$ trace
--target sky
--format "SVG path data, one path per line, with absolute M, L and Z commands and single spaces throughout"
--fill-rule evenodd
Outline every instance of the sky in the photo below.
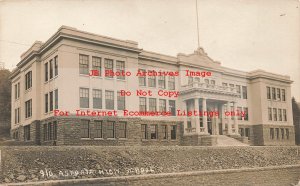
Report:
M 20 55 L 29 48 L 34 41 L 39 40 L 44 42 L 57 31 L 60 26 L 64 25 L 74 27 L 78 29 L 102 35 L 125 40 L 132 40 L 138 42 L 139 48 L 168 55 L 175 56 L 179 53 L 191 54 L 198 46 L 197 39 L 196 0 L 56 0 L 0 0 L 0 63 L 5 63 L 6 68 L 13 69 L 20 60 Z M 294 82 L 292 86 L 292 96 L 296 97 L 296 101 L 300 101 L 300 5 L 299 0 L 266 0 L 262 1 L 248 0 L 198 0 L 199 34 L 200 45 L 212 59 L 221 62 L 222 66 L 245 71 L 260 69 L 279 74 L 289 75 Z

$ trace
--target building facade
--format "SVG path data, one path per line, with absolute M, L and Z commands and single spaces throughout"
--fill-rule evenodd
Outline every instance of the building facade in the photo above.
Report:
M 291 100 L 291 81 L 289 77 L 260 70 L 245 72 L 224 67 L 220 63 L 213 60 L 200 48 L 193 53 L 188 55 L 179 53 L 176 57 L 146 51 L 138 47 L 136 42 L 106 37 L 82 31 L 70 27 L 62 26 L 53 36 L 44 43 L 40 42 L 35 42 L 30 49 L 21 55 L 21 60 L 11 75 L 12 83 L 12 113 L 11 134 L 14 139 L 25 144 L 55 145 L 215 145 L 219 135 L 225 135 L 251 145 L 295 145 Z

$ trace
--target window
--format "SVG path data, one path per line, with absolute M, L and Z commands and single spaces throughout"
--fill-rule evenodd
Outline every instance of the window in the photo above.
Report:
M 176 138 L 176 125 L 172 125 L 171 128 L 171 140 L 175 140 Z
M 111 59 L 105 59 L 104 67 L 105 69 L 105 77 L 112 78 L 113 78 L 112 74 L 110 72 L 114 71 L 113 70 L 113 60 Z
M 271 88 L 269 87 L 267 87 L 267 99 L 271 99 Z
M 32 87 L 32 71 L 28 71 L 30 72 L 26 73 L 25 78 L 25 90 L 26 90 Z
M 148 79 L 148 86 L 151 87 L 156 87 L 156 76 L 149 76 Z
M 275 93 L 276 90 L 273 86 L 272 88 L 272 99 L 275 100 L 276 100 L 276 91 Z
M 228 84 L 223 82 L 222 85 L 223 87 L 227 87 L 228 85 Z
M 245 107 L 244 108 L 245 115 L 244 120 L 248 121 L 249 117 L 248 109 L 249 108 Z
M 15 84 L 15 99 L 18 99 L 20 96 L 20 82 L 19 82 Z
M 16 108 L 15 111 L 15 124 L 19 123 L 20 121 L 20 108 Z
M 25 118 L 28 118 L 32 116 L 32 99 L 31 99 L 25 102 Z
M 279 122 L 280 121 L 282 121 L 282 109 L 278 109 Z
M 175 111 L 176 105 L 175 100 L 169 100 L 169 111 L 171 112 L 171 116 L 175 116 L 176 114 L 176 109 Z
M 248 137 L 250 136 L 250 129 L 249 128 L 245 128 L 245 136 Z
M 58 56 L 55 56 L 54 59 L 54 75 L 57 76 L 58 74 Z
M 83 108 L 89 108 L 89 89 L 87 88 L 80 88 L 80 107 Z
M 55 92 L 55 109 L 58 109 L 58 89 L 56 89 Z
M 57 121 L 54 121 L 53 124 L 53 140 L 57 140 Z
M 242 91 L 243 99 L 247 99 L 247 87 L 246 86 L 242 86 Z
M 51 59 L 49 63 L 50 69 L 50 75 L 49 79 L 52 79 L 53 77 L 53 60 Z
M 286 101 L 286 98 L 285 89 L 282 89 L 282 101 Z
M 244 128 L 239 128 L 239 133 L 241 136 L 245 136 L 244 132 Z
M 79 57 L 79 64 L 80 74 L 90 75 L 89 74 L 89 56 L 80 54 Z
M 164 99 L 159 99 L 159 111 L 161 112 L 165 112 L 166 110 L 166 100 Z
M 45 74 L 45 82 L 49 81 L 48 80 L 48 72 L 49 74 L 48 70 L 49 72 L 48 67 L 48 62 L 44 64 Z
M 141 138 L 143 139 L 147 139 L 147 125 L 146 124 L 142 124 L 141 127 Z
M 190 128 L 188 129 L 192 128 L 191 121 L 187 121 L 187 128 Z
M 289 129 L 286 129 L 286 139 L 289 139 Z
M 272 121 L 272 108 L 268 108 L 268 117 L 269 121 Z
M 189 76 L 188 78 L 188 82 L 189 86 L 191 84 L 193 84 L 193 77 Z
M 49 94 L 50 100 L 50 111 L 53 111 L 53 92 L 52 90 Z
M 52 126 L 52 125 L 51 121 L 49 124 L 48 122 L 48 134 L 49 140 L 53 140 Z
M 281 128 L 281 139 L 284 139 L 284 129 Z
M 215 80 L 211 80 L 210 83 L 213 85 L 215 85 Z
M 274 129 L 276 130 L 276 139 L 279 139 L 279 128 Z
M 287 114 L 286 109 L 283 109 L 283 120 L 286 121 L 287 121 Z
M 158 88 L 165 89 L 166 88 L 165 81 L 165 76 L 159 76 L 158 79 Z
M 89 138 L 90 136 L 90 127 L 89 122 L 91 121 L 87 120 L 81 120 L 80 127 L 81 138 Z
M 277 121 L 277 109 L 275 108 L 273 108 L 273 115 L 274 121 Z
M 107 138 L 115 138 L 115 122 L 111 121 L 107 121 Z
M 49 93 L 45 94 L 45 113 L 48 113 L 48 109 L 49 107 L 48 102 L 49 98 L 48 100 L 48 94 Z
M 93 89 L 93 108 L 98 109 L 102 109 L 102 90 L 97 89 Z
M 162 133 L 162 139 L 167 139 L 167 125 L 161 125 Z
M 157 110 L 156 105 L 156 98 L 149 98 L 149 111 L 154 112 L 158 111 Z
M 234 91 L 234 84 L 229 84 L 230 90 L 230 91 Z
M 24 126 L 24 139 L 25 141 L 29 141 L 30 139 L 30 125 L 26 125 L 28 126 Z
M 281 92 L 280 88 L 277 88 L 277 100 L 281 100 Z
M 120 76 L 117 76 L 117 80 L 118 79 L 124 80 L 125 78 L 125 76 L 121 74 L 125 73 L 125 62 L 123 61 L 116 61 L 116 71 L 120 73 Z
M 47 124 L 44 124 L 43 127 L 44 142 L 45 141 L 49 140 L 48 139 L 47 126 Z
M 127 123 L 125 122 L 119 122 L 118 129 L 118 138 L 126 138 L 126 133 Z
M 242 107 L 237 107 L 238 112 L 241 113 L 242 111 Z M 242 115 L 241 114 L 238 116 L 238 120 L 242 120 Z
M 144 76 L 139 76 L 139 86 L 146 86 L 146 77 Z M 143 69 L 139 69 L 138 71 L 144 73 L 147 71 Z
M 157 137 L 157 125 L 150 125 L 150 135 L 151 139 L 157 139 L 158 135 Z
M 105 91 L 105 99 L 106 109 L 109 109 L 113 110 L 114 108 L 114 92 L 112 91 Z
M 241 96 L 241 86 L 240 85 L 236 85 L 236 91 L 239 95 L 240 98 Z
M 94 57 L 93 55 L 92 60 L 92 70 L 96 70 L 99 72 L 95 74 L 97 75 L 95 76 L 101 76 L 101 58 L 99 57 Z
M 169 76 L 168 78 L 168 82 L 169 90 L 175 90 L 175 77 L 173 76 Z
M 102 135 L 102 121 L 94 121 L 95 136 L 95 138 L 103 138 Z
M 146 103 L 146 98 L 144 97 L 140 97 L 139 100 L 139 111 L 146 111 L 147 110 Z
M 270 139 L 274 139 L 274 128 L 270 128 Z
M 209 79 L 206 79 L 204 80 L 205 84 L 209 84 Z
M 125 110 L 125 95 L 121 95 L 121 91 L 118 91 L 117 94 L 117 102 L 118 110 Z

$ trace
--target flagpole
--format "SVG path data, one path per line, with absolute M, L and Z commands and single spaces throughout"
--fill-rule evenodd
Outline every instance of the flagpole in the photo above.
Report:
M 198 48 L 200 48 L 199 34 L 199 29 L 198 16 L 198 9 L 197 0 L 196 1 L 196 12 L 197 16 L 196 14 L 197 20 L 197 32 L 198 44 Z

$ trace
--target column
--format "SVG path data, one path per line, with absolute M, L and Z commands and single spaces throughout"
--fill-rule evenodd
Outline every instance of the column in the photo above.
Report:
M 238 134 L 238 119 L 236 115 L 234 117 L 234 123 L 235 133 Z M 235 102 L 233 102 L 234 112 L 238 111 L 237 110 L 237 103 Z
M 227 120 L 228 130 L 228 134 L 232 134 L 232 127 L 230 114 L 228 117 L 227 115 Z M 229 113 L 231 109 L 230 106 L 230 102 L 227 102 L 227 110 Z
M 184 134 L 188 133 L 186 132 L 187 126 L 187 116 L 185 116 L 183 117 L 184 123 L 182 124 L 184 124 L 183 128 L 184 132 Z M 187 106 L 186 103 L 187 105 L 186 101 L 182 101 L 181 108 L 183 110 L 187 110 Z
M 216 125 L 215 130 L 215 135 L 219 135 L 219 116 L 214 116 L 215 118 L 215 127 Z M 218 110 L 218 105 L 216 102 L 215 106 L 215 110 L 216 112 L 220 110 Z
M 196 133 L 199 134 L 200 134 L 200 119 L 199 115 L 198 115 L 193 118 L 197 121 L 195 123 L 196 125 Z M 194 110 L 199 111 L 199 100 L 200 99 L 196 98 L 194 100 Z
M 222 103 L 221 107 L 220 111 L 221 110 L 220 116 L 221 115 L 222 129 L 222 134 L 224 134 L 225 128 L 225 111 L 224 106 Z
M 209 133 L 208 132 L 207 120 L 207 116 L 206 116 L 203 114 L 203 126 L 205 130 L 205 134 Z M 203 113 L 206 112 L 207 110 L 206 102 L 206 98 L 202 98 L 202 109 Z

